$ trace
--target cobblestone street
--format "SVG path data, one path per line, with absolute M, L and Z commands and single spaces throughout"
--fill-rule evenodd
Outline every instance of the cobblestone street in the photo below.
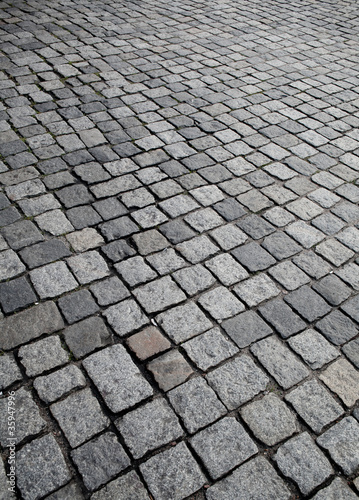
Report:
M 295 500 L 354 500 L 359 498 L 359 22 L 357 0 L 172 0 L 75 0 L 21 1 L 0 1 L 0 408 L 0 500 Z

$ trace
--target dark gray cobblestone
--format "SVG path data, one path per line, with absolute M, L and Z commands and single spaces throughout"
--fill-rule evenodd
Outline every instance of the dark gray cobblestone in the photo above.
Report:
M 241 500 L 347 499 L 358 498 L 359 311 L 359 103 L 357 3 L 353 0 L 281 1 L 229 0 L 225 3 L 182 0 L 177 2 L 60 0 L 56 3 L 22 0 L 12 3 L 6 0 L 0 4 L 0 391 L 1 429 L 0 498 L 108 500 Z M 6 446 L 8 393 L 15 395 L 17 485 L 14 493 L 8 490 L 11 450 Z

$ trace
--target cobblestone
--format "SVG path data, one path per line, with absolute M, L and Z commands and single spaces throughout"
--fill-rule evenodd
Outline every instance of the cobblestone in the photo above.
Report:
M 90 389 L 84 389 L 68 396 L 65 400 L 54 404 L 50 407 L 51 411 L 61 428 L 70 444 L 73 448 L 77 447 L 108 426 L 109 420 L 102 412 L 96 398 L 91 393 Z
M 316 487 L 323 483 L 333 472 L 331 465 L 325 456 L 315 444 L 307 433 L 303 433 L 291 439 L 279 448 L 274 458 L 282 472 L 296 482 L 299 488 L 303 494 L 308 494 Z
M 235 418 L 225 418 L 200 432 L 194 437 L 190 441 L 197 454 L 201 457 L 212 478 L 216 479 L 257 453 L 258 448 Z
M 1 4 L 0 155 L 0 388 L 6 412 L 7 391 L 14 390 L 18 402 L 17 487 L 14 495 L 6 488 L 9 450 L 3 450 L 0 475 L 5 497 L 71 499 L 233 500 L 351 497 L 357 494 L 357 467 L 345 469 L 334 451 L 343 446 L 314 444 L 313 436 L 325 439 L 331 432 L 345 443 L 343 457 L 354 458 L 358 430 L 341 431 L 348 419 L 358 419 L 358 387 L 359 193 L 359 140 L 356 2 L 352 0 L 297 2 L 239 0 L 210 5 L 190 0 L 185 3 L 117 2 L 56 4 L 44 9 L 27 1 Z M 215 400 L 222 411 L 210 412 Z M 169 399 L 176 395 L 176 410 Z
M 288 407 L 279 397 L 274 394 L 268 394 L 261 399 L 253 402 L 244 407 L 240 413 L 242 417 L 253 432 L 256 437 L 269 446 L 273 446 L 293 434 L 298 430 L 299 426 L 295 416 Z
M 70 453 L 77 466 L 86 486 L 90 491 L 95 489 L 107 482 L 120 472 L 130 465 L 130 460 L 126 453 L 117 439 L 114 433 L 108 432 L 93 440 L 88 442 Z
M 352 417 L 346 417 L 338 423 L 333 426 L 319 437 L 317 441 L 320 446 L 327 450 L 334 461 L 341 467 L 345 474 L 352 474 L 357 468 L 359 464 L 359 455 L 358 451 L 359 437 L 359 423 Z
M 114 413 L 130 407 L 148 397 L 152 395 L 153 391 L 150 385 L 143 377 L 122 345 L 116 345 L 105 349 L 89 356 L 83 361 L 83 365 L 104 399 L 107 405 Z M 118 383 L 122 380 L 122 384 Z

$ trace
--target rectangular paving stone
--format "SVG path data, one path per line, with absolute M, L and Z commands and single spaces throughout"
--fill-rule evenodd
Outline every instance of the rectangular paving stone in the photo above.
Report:
M 181 343 L 211 328 L 212 324 L 195 303 L 189 302 L 187 304 L 173 308 L 157 316 L 156 319 L 158 325 L 162 327 L 166 333 L 176 344 Z
M 359 398 L 359 371 L 355 369 L 351 363 L 344 358 L 340 358 L 329 366 L 326 370 L 319 375 L 319 377 L 331 391 L 338 395 L 345 405 L 345 406 L 349 408 L 353 406 Z
M 194 449 L 203 461 L 212 478 L 217 479 L 258 452 L 258 448 L 238 421 L 232 417 L 227 417 L 196 434 L 190 441 Z
M 201 370 L 206 371 L 211 367 L 218 365 L 222 361 L 234 355 L 239 352 L 237 347 L 224 337 L 218 328 L 214 328 L 182 344 L 182 346 L 185 350 L 187 354 L 191 359 Z
M 5 389 L 14 383 L 22 379 L 22 375 L 18 365 L 14 358 L 13 354 L 4 355 L 0 356 L 0 371 L 1 375 L 0 384 L 0 390 Z
M 261 399 L 254 401 L 241 409 L 240 413 L 242 417 L 256 437 L 267 445 L 272 446 L 282 441 L 293 434 L 299 429 L 299 425 L 295 415 L 283 401 L 275 394 L 269 393 Z
M 0 301 L 2 309 L 5 313 L 9 313 L 33 304 L 37 301 L 37 297 L 25 277 L 21 277 L 16 279 L 5 282 L 0 284 Z
M 284 482 L 277 474 L 275 470 L 264 457 L 259 456 L 236 469 L 232 474 L 211 486 L 206 493 L 208 500 L 228 500 L 228 498 L 235 498 L 239 496 L 246 500 L 254 500 L 259 498 L 265 491 L 268 498 L 272 498 L 278 500 L 289 500 L 291 493 Z
M 229 410 L 235 409 L 251 399 L 265 389 L 269 381 L 268 377 L 264 373 L 261 369 L 257 367 L 249 356 L 243 355 L 233 360 L 228 362 L 209 373 L 206 377 L 209 383 Z
M 71 255 L 71 253 L 67 246 L 61 241 L 55 239 L 51 239 L 25 248 L 20 251 L 19 254 L 21 258 L 26 264 L 30 269 L 44 265 Z
M 326 316 L 316 324 L 316 328 L 320 330 L 323 335 L 331 342 L 335 345 L 341 345 L 345 343 L 355 337 L 358 333 L 358 329 L 354 322 L 340 311 L 338 310 L 334 310 Z
M 346 475 L 354 474 L 359 464 L 359 423 L 352 417 L 346 417 L 332 427 L 317 438 L 317 443 L 322 447 L 328 451 L 332 459 L 339 465 Z
M 169 306 L 177 304 L 186 299 L 185 294 L 178 287 L 172 279 L 168 276 L 167 276 L 137 288 L 133 292 L 133 293 L 146 312 L 149 313 L 161 311 Z
M 283 298 L 284 300 L 296 310 L 300 315 L 306 319 L 311 322 L 316 320 L 328 313 L 331 309 L 330 307 L 319 295 L 306 285 L 292 292 Z M 308 307 L 308 304 L 311 304 L 311 307 Z
M 71 452 L 71 456 L 75 463 L 83 479 L 85 485 L 88 490 L 93 491 L 110 480 L 120 472 L 125 469 L 130 465 L 130 460 L 127 454 L 118 440 L 115 434 L 111 432 L 107 432 L 99 437 L 89 441 Z
M 58 304 L 67 321 L 71 324 L 82 319 L 98 312 L 99 308 L 97 304 L 88 290 L 83 289 L 76 292 L 67 295 L 59 299 Z
M 340 356 L 340 352 L 318 332 L 312 329 L 308 329 L 302 333 L 289 339 L 288 342 L 292 349 L 298 353 L 302 358 L 313 370 L 318 369 Z
M 266 250 L 278 260 L 282 260 L 286 258 L 290 257 L 299 252 L 301 248 L 298 244 L 283 232 L 276 232 L 264 238 L 262 245 Z
M 192 455 L 187 447 L 183 442 L 174 447 L 159 454 L 152 457 L 140 466 L 141 472 L 153 496 L 158 500 L 167 500 L 170 498 L 174 500 L 181 500 L 198 491 L 205 483 L 206 479 Z
M 43 372 L 67 363 L 69 359 L 69 353 L 63 349 L 59 336 L 55 335 L 38 341 L 29 345 L 23 346 L 19 349 L 18 355 L 22 364 L 25 368 L 26 374 L 30 377 L 43 373 Z
M 186 293 L 191 296 L 196 294 L 209 288 L 217 281 L 210 272 L 200 264 L 196 264 L 196 265 L 184 268 L 180 270 L 173 273 L 173 278 Z
M 329 239 L 324 242 L 320 244 L 316 247 L 316 252 L 321 255 L 331 263 L 336 266 L 340 266 L 354 256 L 354 252 L 349 249 L 336 240 L 334 239 Z
M 106 309 L 103 314 L 116 333 L 121 337 L 133 332 L 134 331 L 147 324 L 149 321 L 147 317 L 133 299 L 129 298 L 117 304 L 113 305 Z
M 334 306 L 338 306 L 351 295 L 351 291 L 336 275 L 330 274 L 319 281 L 313 285 L 313 288 L 330 304 Z
M 26 343 L 40 336 L 45 333 L 50 333 L 64 328 L 64 323 L 60 313 L 54 302 L 43 302 L 38 305 L 4 319 L 0 319 L 0 349 L 9 350 Z
M 183 256 L 186 259 L 191 263 L 195 264 L 199 263 L 203 261 L 207 258 L 214 255 L 219 252 L 219 248 L 209 240 L 209 238 L 205 235 L 201 235 L 181 243 L 176 246 L 176 248 Z
M 275 337 L 273 336 L 259 341 L 251 347 L 251 352 L 258 358 L 260 362 L 269 372 L 275 379 L 282 388 L 287 389 L 298 383 L 309 375 L 309 371 L 302 362 L 297 359 L 293 353 L 282 343 Z
M 100 254 L 96 251 L 89 251 L 76 256 L 70 257 L 67 261 L 72 271 L 80 283 L 83 284 L 98 280 L 107 276 L 110 272 L 106 262 Z
M 70 272 L 65 263 L 60 261 L 35 269 L 30 272 L 30 278 L 37 292 L 41 299 L 55 297 L 74 289 L 78 286 L 78 283 Z
M 76 358 L 80 358 L 92 352 L 97 348 L 108 345 L 112 340 L 112 336 L 104 322 L 103 319 L 97 316 L 93 316 L 82 321 L 76 323 L 64 329 L 64 335 L 65 341 L 69 348 L 72 354 Z
M 333 474 L 333 470 L 329 462 L 325 456 L 316 445 L 311 438 L 308 433 L 304 432 L 299 435 L 292 438 L 280 447 L 274 457 L 278 466 L 284 475 L 292 479 L 298 486 L 301 492 L 305 495 L 309 494 L 314 489 L 321 484 Z
M 243 304 L 224 286 L 219 286 L 206 293 L 202 294 L 198 300 L 199 304 L 215 319 L 220 321 L 231 317 L 244 310 L 245 308 Z
M 34 223 L 28 220 L 22 220 L 1 228 L 1 233 L 11 248 L 15 250 L 18 250 L 32 244 L 37 243 L 44 240 L 43 236 L 37 228 Z
M 136 366 L 123 346 L 119 345 L 114 345 L 91 355 L 83 361 L 83 365 L 90 377 L 93 381 L 110 410 L 116 413 L 131 407 L 147 398 L 153 394 L 153 390 L 151 386 L 141 374 Z
M 193 373 L 193 369 L 178 350 L 172 349 L 172 350 L 164 354 L 150 362 L 147 367 L 154 377 L 159 386 L 162 390 L 167 391 L 186 381 Z
M 205 265 L 209 269 L 216 275 L 223 285 L 230 286 L 244 279 L 249 277 L 249 275 L 245 269 L 231 256 L 226 253 L 225 254 L 221 254 L 207 261 Z
M 276 260 L 263 248 L 258 244 L 252 241 L 251 243 L 241 246 L 231 251 L 231 253 L 239 262 L 241 264 L 251 272 L 254 272 L 264 270 L 276 263 Z
M 115 276 L 99 282 L 95 284 L 91 285 L 90 290 L 95 296 L 97 301 L 100 306 L 106 306 L 120 301 L 125 298 L 127 298 L 130 294 L 126 287 L 124 285 L 121 280 Z
M 46 435 L 27 444 L 17 453 L 17 464 L 18 468 L 17 483 L 19 489 L 24 498 L 28 500 L 33 500 L 42 496 L 50 493 L 64 485 L 71 479 L 71 475 L 59 446 L 51 433 Z
M 303 252 L 297 256 L 293 257 L 293 262 L 299 267 L 307 274 L 313 278 L 318 279 L 324 276 L 329 273 L 332 269 L 331 265 L 324 260 L 313 252 L 309 251 L 307 252 Z
M 173 389 L 167 394 L 172 406 L 183 422 L 187 430 L 192 434 L 216 420 L 226 413 L 226 409 L 220 401 L 213 390 L 202 377 L 196 377 Z
M 64 433 L 72 448 L 77 447 L 107 427 L 110 422 L 109 418 L 104 415 L 97 400 L 92 394 L 91 389 L 83 389 L 85 390 L 75 392 L 62 401 L 55 403 L 50 407 L 52 415 L 54 416 Z
M 244 348 L 256 341 L 270 335 L 273 331 L 260 317 L 255 311 L 246 311 L 234 317 L 224 321 L 221 326 L 232 340 L 237 344 L 239 348 Z
M 115 265 L 116 270 L 124 280 L 131 286 L 135 286 L 146 282 L 152 280 L 157 277 L 157 273 L 149 266 L 145 262 L 143 258 L 139 256 L 135 256 L 120 263 Z
M 184 431 L 180 425 L 177 417 L 164 398 L 157 398 L 143 406 L 128 413 L 119 419 L 115 423 L 131 453 L 136 458 L 140 458 L 149 451 L 160 447 L 181 437 Z
M 46 403 L 52 403 L 72 390 L 76 388 L 83 388 L 86 384 L 86 380 L 80 369 L 74 365 L 69 365 L 48 375 L 38 377 L 35 379 L 33 384 L 40 398 Z
M 245 302 L 248 306 L 252 307 L 257 305 L 264 301 L 277 296 L 280 292 L 280 290 L 275 284 L 267 275 L 263 274 L 259 274 L 240 283 L 234 287 L 234 291 L 239 298 Z

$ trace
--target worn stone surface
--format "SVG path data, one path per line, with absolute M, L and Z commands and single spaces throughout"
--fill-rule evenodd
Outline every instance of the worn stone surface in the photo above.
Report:
M 353 490 L 351 490 L 343 480 L 339 478 L 335 478 L 330 485 L 322 490 L 313 497 L 314 500 L 355 500 L 357 497 Z
M 195 303 L 189 302 L 183 306 L 179 306 L 171 309 L 170 310 L 159 315 L 156 318 L 157 324 L 161 326 L 169 337 L 177 344 L 189 339 L 211 328 L 212 324 Z
M 70 453 L 76 464 L 83 479 L 85 485 L 90 491 L 95 489 L 107 482 L 124 469 L 130 464 L 130 460 L 117 438 L 112 432 L 108 432 L 88 442 Z
M 115 498 L 121 498 L 121 500 L 131 500 L 135 498 L 138 500 L 149 500 L 149 496 L 138 476 L 133 470 L 127 474 L 110 482 L 103 488 L 91 496 L 91 500 L 111 500 Z
M 352 417 L 346 417 L 338 423 L 333 426 L 319 437 L 317 441 L 319 445 L 328 451 L 331 457 L 341 468 L 345 474 L 351 474 L 355 472 L 359 464 L 359 423 Z
M 176 350 L 172 350 L 151 361 L 147 366 L 148 368 L 153 375 L 160 388 L 165 391 L 167 391 L 186 381 L 193 372 L 192 368 L 182 355 Z
M 153 390 L 150 385 L 140 373 L 138 369 L 123 346 L 119 345 L 115 345 L 102 350 L 86 358 L 83 362 L 84 367 L 98 389 L 108 407 L 114 412 L 119 412 L 124 409 L 128 408 L 145 399 L 153 394 Z
M 146 312 L 150 313 L 160 311 L 171 305 L 174 305 L 185 300 L 186 296 L 177 286 L 169 276 L 152 282 L 146 285 L 141 286 L 134 290 L 134 295 L 143 307 Z
M 84 389 L 68 396 L 65 400 L 55 403 L 51 407 L 51 411 L 53 415 L 58 422 L 60 426 L 71 446 L 74 448 L 85 442 L 94 435 L 106 428 L 110 422 L 108 418 L 103 413 L 96 399 L 91 393 L 90 389 Z
M 241 466 L 230 475 L 209 488 L 206 495 L 209 500 L 226 500 L 230 497 L 234 498 L 239 495 L 246 500 L 254 500 L 260 498 L 265 491 L 265 498 L 271 498 L 281 500 L 288 500 L 291 494 L 283 481 L 277 474 L 274 469 L 264 457 L 258 457 Z
M 254 363 L 247 355 L 243 355 L 235 359 L 226 363 L 208 374 L 206 378 L 211 386 L 217 393 L 227 408 L 231 410 L 236 408 L 254 397 L 265 389 L 269 381 L 268 377 Z
M 333 346 L 320 334 L 316 330 L 309 329 L 304 332 L 289 339 L 288 342 L 292 349 L 297 352 L 308 365 L 313 369 L 318 369 L 336 358 L 340 355 L 339 351 Z
M 218 399 L 215 393 L 208 385 L 204 379 L 198 377 L 190 380 L 168 392 L 169 399 L 176 412 L 181 418 L 185 426 L 190 433 L 193 433 L 217 419 L 225 413 L 226 409 Z
M 102 318 L 95 316 L 84 320 L 66 328 L 64 331 L 64 335 L 65 341 L 71 352 L 76 358 L 80 358 L 90 353 L 96 349 L 111 343 L 112 337 Z
M 196 452 L 202 459 L 212 478 L 216 479 L 257 453 L 258 448 L 236 419 L 227 417 L 214 424 L 197 434 L 190 440 L 191 444 Z
M 14 415 L 15 419 L 15 435 L 11 434 L 9 430 L 7 417 L 2 420 L 0 424 L 1 437 L 0 439 L 1 445 L 5 448 L 8 444 L 8 438 L 14 440 L 16 444 L 20 444 L 25 438 L 38 435 L 41 432 L 46 428 L 46 422 L 40 415 L 39 410 L 34 401 L 30 393 L 23 388 L 21 388 L 14 393 L 15 403 Z M 0 406 L 2 414 L 12 416 L 8 411 L 7 399 L 4 398 L 0 400 Z M 10 407 L 11 410 L 14 407 Z
M 184 443 L 180 443 L 175 447 L 171 449 L 154 456 L 139 467 L 149 488 L 154 497 L 159 500 L 166 500 L 170 498 L 174 500 L 180 500 L 199 490 L 205 482 L 205 478 L 187 447 Z
M 51 336 L 51 337 L 40 340 L 32 344 L 20 348 L 18 354 L 22 364 L 25 368 L 27 376 L 33 376 L 38 375 L 46 371 L 67 363 L 69 359 L 69 353 L 65 351 L 61 345 L 60 337 L 56 336 Z
M 8 387 L 12 384 L 22 379 L 22 375 L 18 365 L 15 360 L 12 354 L 0 356 L 0 372 L 1 376 L 0 381 L 0 391 Z
M 143 312 L 134 300 L 130 298 L 111 306 L 103 313 L 109 323 L 117 334 L 121 337 L 130 333 L 142 327 L 148 323 L 148 318 Z
M 309 371 L 301 361 L 299 361 L 285 345 L 275 337 L 273 336 L 258 342 L 251 347 L 251 352 L 258 358 L 261 363 L 270 373 L 282 388 L 287 389 L 298 383 L 309 375 Z
M 56 306 L 53 302 L 45 302 L 36 306 L 14 315 L 8 318 L 0 319 L 0 348 L 7 350 L 27 342 L 40 336 L 45 333 L 51 333 L 64 327 L 64 322 Z
M 299 428 L 297 420 L 286 404 L 282 401 L 274 394 L 268 394 L 261 399 L 248 404 L 239 412 L 256 437 L 269 446 L 274 445 L 295 433 Z
M 148 451 L 155 449 L 179 438 L 184 433 L 175 414 L 166 401 L 162 398 L 158 398 L 139 408 L 128 413 L 116 421 L 116 426 L 123 437 L 132 454 L 136 458 L 140 458 Z
M 286 400 L 292 404 L 292 405 L 305 422 L 310 426 L 313 431 L 319 434 L 325 426 L 342 416 L 344 410 L 335 400 L 317 381 L 313 379 L 301 385 L 292 391 L 286 396 Z
M 50 403 L 60 398 L 72 390 L 72 389 L 84 387 L 86 384 L 86 380 L 82 372 L 74 365 L 69 365 L 48 375 L 37 377 L 34 381 L 34 386 L 40 398 L 46 403 Z
M 349 407 L 353 406 L 359 398 L 359 371 L 355 369 L 351 363 L 341 357 L 340 359 L 331 364 L 325 371 L 321 373 L 320 378 L 334 393 L 336 393 L 346 406 Z
M 25 389 L 47 426 L 22 438 L 19 452 L 52 429 L 70 472 L 67 481 L 41 480 L 35 493 L 16 490 L 20 498 L 133 498 L 213 500 L 308 497 L 345 490 L 330 476 L 305 494 L 271 459 L 283 443 L 291 442 L 293 429 L 285 409 L 313 436 L 327 431 L 350 415 L 358 420 L 359 231 L 358 34 L 356 1 L 352 0 L 281 1 L 229 0 L 212 5 L 191 0 L 172 2 L 110 2 L 52 2 L 50 7 L 27 1 L 1 3 L 0 166 L 0 389 L 6 402 L 9 390 Z M 113 431 L 129 455 L 128 468 L 111 469 L 111 457 L 96 443 L 75 462 L 67 436 L 82 434 L 79 422 L 64 433 L 72 399 L 88 426 L 100 413 L 111 419 L 110 429 L 95 425 L 79 448 Z M 259 448 L 263 458 L 231 459 L 227 438 L 205 437 L 211 450 L 196 452 L 189 441 L 233 416 Z M 165 412 L 151 410 L 154 400 L 164 398 L 175 415 L 168 393 L 181 393 L 194 413 L 187 418 L 179 401 L 177 418 L 183 433 L 177 438 L 160 438 Z M 114 422 L 139 414 L 154 438 L 133 436 L 133 454 Z M 182 470 L 174 457 L 169 471 L 165 459 L 144 476 L 140 467 L 173 452 L 176 441 L 188 446 L 190 466 Z M 355 473 L 348 475 L 336 464 L 335 473 L 353 493 Z M 253 407 L 259 419 L 244 420 L 240 412 Z M 206 407 L 217 401 L 226 408 L 221 416 Z M 62 408 L 62 430 L 49 407 Z M 199 381 L 211 391 L 189 391 Z M 90 393 L 81 406 L 76 400 Z M 2 458 L 8 472 L 6 449 Z
M 223 322 L 222 327 L 232 340 L 237 344 L 239 348 L 243 348 L 262 338 L 270 335 L 273 331 L 260 317 L 258 314 L 253 311 L 247 311 Z
M 305 432 L 293 438 L 292 438 L 280 447 L 274 457 L 280 469 L 284 474 L 292 479 L 296 483 L 303 494 L 308 494 L 315 488 L 324 482 L 333 472 L 331 465 L 325 456 L 315 444 L 307 432 Z
M 73 276 L 64 262 L 57 262 L 31 271 L 30 276 L 32 282 L 41 299 L 56 297 L 74 289 L 78 286 L 78 283 Z
M 140 360 L 144 360 L 149 358 L 159 353 L 169 349 L 171 346 L 171 344 L 167 338 L 156 328 L 151 325 L 140 332 L 131 336 L 127 341 L 127 343 L 130 348 L 136 355 Z
M 185 350 L 187 354 L 191 359 L 201 370 L 205 371 L 209 368 L 217 365 L 222 361 L 234 355 L 238 352 L 238 348 L 234 344 L 224 337 L 219 328 L 214 328 L 182 344 L 182 346 Z
M 48 494 L 62 486 L 70 480 L 71 476 L 59 446 L 54 438 L 50 433 L 43 437 L 35 440 L 23 447 L 17 454 L 17 465 L 18 469 L 17 484 L 24 498 L 33 500 L 42 496 Z

